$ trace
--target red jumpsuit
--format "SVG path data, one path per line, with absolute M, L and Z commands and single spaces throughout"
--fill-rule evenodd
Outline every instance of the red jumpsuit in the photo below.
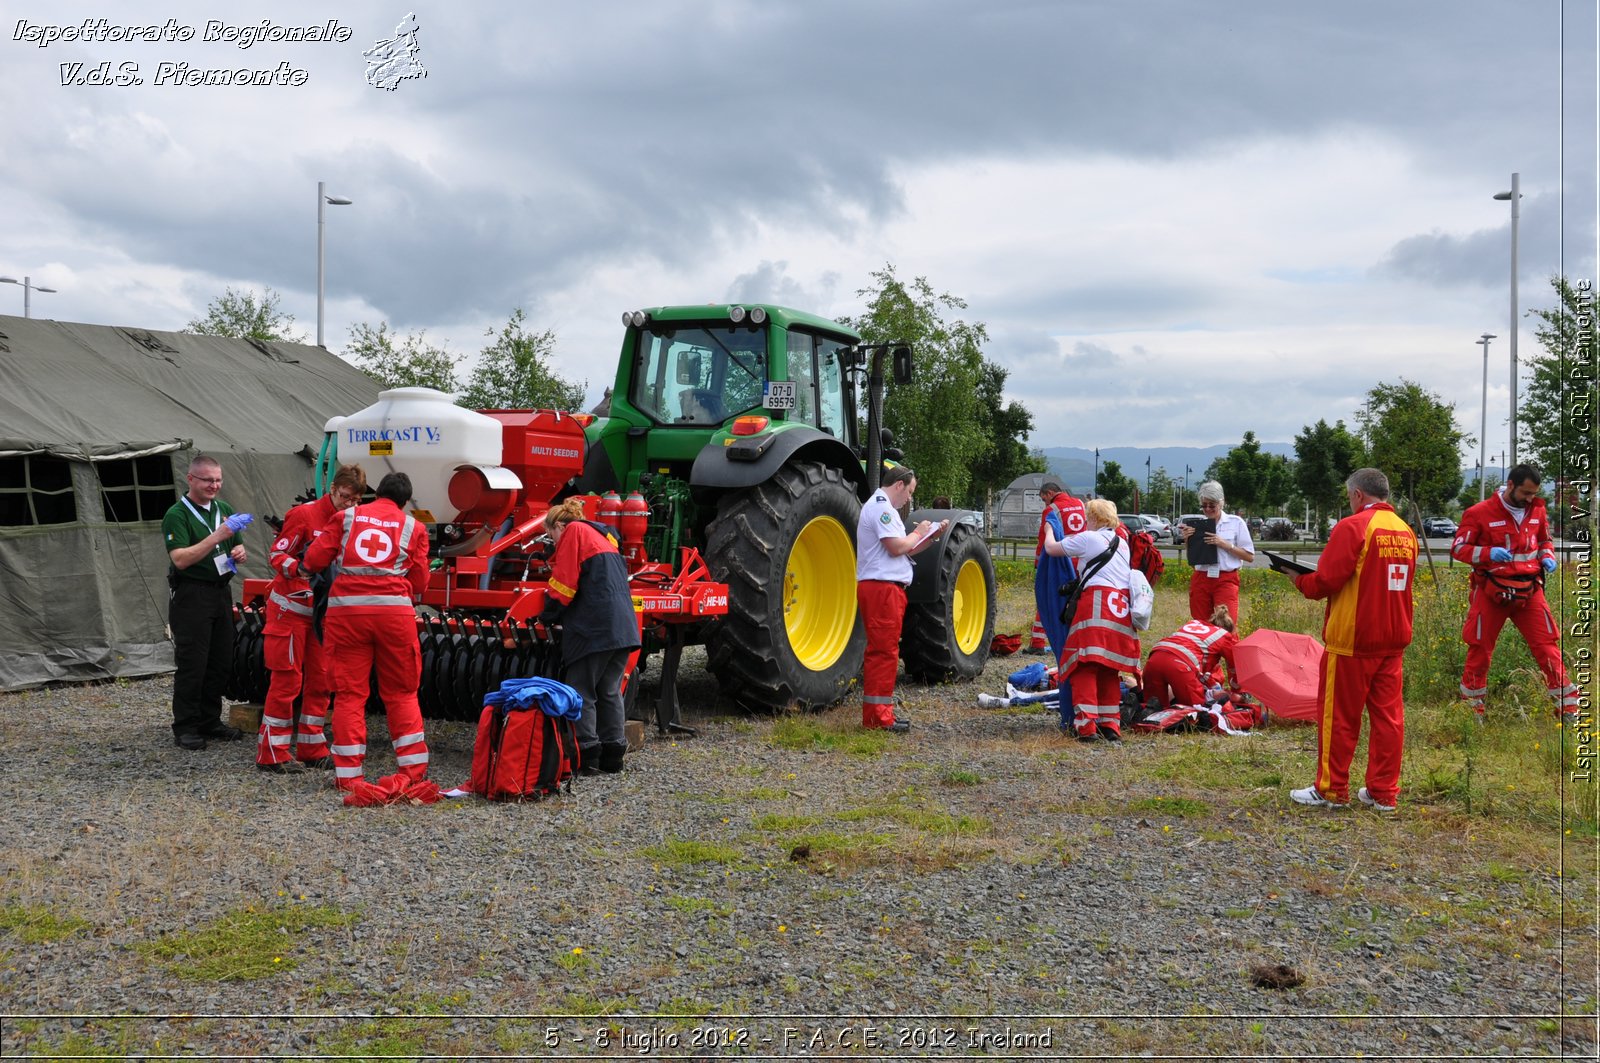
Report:
M 1080 738 L 1091 738 L 1100 730 L 1119 735 L 1121 719 L 1121 671 L 1139 672 L 1140 645 L 1130 617 L 1128 549 L 1126 537 L 1101 529 L 1068 535 L 1062 542 L 1067 554 L 1087 566 L 1113 542 L 1116 548 L 1110 560 L 1090 577 L 1079 598 L 1066 638 L 1059 674 L 1068 680 L 1074 709 L 1073 729 Z
M 351 790 L 362 779 L 366 740 L 365 711 L 374 665 L 400 774 L 417 781 L 426 777 L 429 757 L 417 695 L 422 667 L 413 601 L 424 591 L 428 577 L 428 537 L 426 528 L 385 497 L 335 515 L 306 553 L 304 568 L 319 571 L 338 557 L 341 565 L 329 598 L 324 625 L 332 656 L 335 693 L 332 750 L 338 787 Z
M 1526 508 L 1520 526 L 1503 502 L 1503 489 L 1466 510 L 1452 546 L 1452 557 L 1473 567 L 1470 604 L 1462 634 L 1468 649 L 1459 694 L 1479 715 L 1483 713 L 1491 658 L 1503 625 L 1509 618 L 1524 637 L 1532 657 L 1544 676 L 1547 690 L 1563 717 L 1575 717 L 1578 711 L 1579 687 L 1569 681 L 1561 653 L 1558 629 L 1540 583 L 1536 579 L 1529 594 L 1517 602 L 1489 579 L 1539 575 L 1543 561 L 1555 558 L 1544 500 L 1536 497 Z M 1501 546 L 1513 554 L 1509 562 L 1493 562 L 1489 550 Z
M 1042 513 L 1036 546 L 1036 559 L 1042 555 L 1046 534 L 1048 510 L 1053 507 L 1060 513 L 1063 529 L 1068 534 L 1073 534 L 1084 530 L 1087 525 L 1083 502 L 1064 491 L 1056 494 Z M 1036 610 L 1030 637 L 1030 650 L 1048 649 L 1048 638 L 1040 616 Z
M 1387 503 L 1380 501 L 1336 523 L 1315 572 L 1294 577 L 1297 588 L 1309 599 L 1328 599 L 1323 634 L 1327 653 L 1319 683 L 1318 762 L 1315 786 L 1321 797 L 1335 804 L 1349 803 L 1349 767 L 1361 732 L 1363 706 L 1370 720 L 1366 788 L 1375 802 L 1393 807 L 1398 795 L 1404 732 L 1402 656 L 1412 637 L 1413 585 L 1418 549 L 1414 534 Z
M 1159 697 L 1164 705 L 1199 705 L 1205 703 L 1206 689 L 1221 661 L 1226 661 L 1231 675 L 1234 668 L 1233 649 L 1239 640 L 1236 635 L 1224 628 L 1192 619 L 1172 635 L 1160 641 L 1152 649 L 1143 671 L 1143 688 L 1145 695 Z
M 309 763 L 329 755 L 324 734 L 333 686 L 324 645 L 312 632 L 312 590 L 304 576 L 287 574 L 298 569 L 298 559 L 337 511 L 329 496 L 291 508 L 272 547 L 270 563 L 275 575 L 269 595 L 264 641 L 264 659 L 271 676 L 258 735 L 257 764 L 288 762 L 292 742 L 296 759 Z M 297 727 L 294 703 L 297 696 L 302 700 Z

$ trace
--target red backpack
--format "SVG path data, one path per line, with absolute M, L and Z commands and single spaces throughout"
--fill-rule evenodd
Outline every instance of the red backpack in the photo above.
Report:
M 535 799 L 557 793 L 564 785 L 570 790 L 570 780 L 580 766 L 574 721 L 536 709 L 516 710 L 488 703 L 482 711 L 475 744 L 469 789 L 491 800 L 512 800 Z
M 1156 544 L 1153 535 L 1148 531 L 1143 530 L 1129 534 L 1130 565 L 1141 572 L 1153 588 L 1165 572 L 1165 561 Z

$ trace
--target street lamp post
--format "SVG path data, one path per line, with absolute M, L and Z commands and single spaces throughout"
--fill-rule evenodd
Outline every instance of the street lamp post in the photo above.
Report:
M 1090 497 L 1097 497 L 1098 485 L 1098 478 L 1100 454 L 1097 446 L 1094 451 L 1094 465 L 1093 480 L 1090 486 Z
M 1512 173 L 1511 178 L 1511 190 L 1494 194 L 1494 200 L 1509 200 L 1511 205 L 1510 300 L 1510 331 L 1509 335 L 1510 353 L 1510 418 L 1509 422 L 1510 460 L 1515 465 L 1517 446 L 1518 353 L 1518 233 L 1520 210 L 1520 173 Z
M 1480 420 L 1480 459 L 1479 463 L 1480 473 L 1480 502 L 1485 499 L 1486 493 L 1484 484 L 1483 471 L 1486 465 L 1486 417 L 1488 362 L 1488 350 L 1490 341 L 1496 337 L 1492 334 L 1484 333 L 1477 343 L 1483 347 L 1483 396 Z
M 24 288 L 24 318 L 31 318 L 31 302 L 30 295 L 31 291 L 38 291 L 46 293 L 56 293 L 56 289 L 31 284 L 31 277 L 25 276 L 21 281 L 8 277 L 0 277 L 0 283 L 18 284 Z
M 353 201 L 347 198 L 326 195 L 324 182 L 319 181 L 317 185 L 317 346 L 324 347 L 324 293 L 325 277 L 324 254 L 325 205 L 350 205 Z
M 1192 468 L 1186 463 L 1184 475 L 1184 484 L 1183 497 L 1181 501 L 1186 502 L 1188 490 L 1187 484 Z

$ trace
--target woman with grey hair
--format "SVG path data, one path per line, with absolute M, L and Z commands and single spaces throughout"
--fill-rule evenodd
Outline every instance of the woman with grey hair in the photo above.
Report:
M 1236 624 L 1238 620 L 1239 568 L 1254 559 L 1254 545 L 1245 521 L 1236 515 L 1223 512 L 1224 493 L 1222 485 L 1213 479 L 1199 485 L 1198 492 L 1202 514 L 1215 522 L 1215 530 L 1205 533 L 1204 542 L 1217 547 L 1217 563 L 1195 567 L 1191 577 L 1189 599 L 1192 619 L 1207 622 L 1217 605 L 1225 605 Z M 1196 531 L 1192 525 L 1184 525 L 1181 533 L 1185 543 Z

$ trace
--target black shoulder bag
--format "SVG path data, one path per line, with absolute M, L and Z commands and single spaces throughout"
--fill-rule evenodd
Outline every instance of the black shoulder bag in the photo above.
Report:
M 1066 624 L 1070 624 L 1083 590 L 1089 578 L 1099 571 L 1114 555 L 1118 546 L 1118 538 L 1114 533 L 1111 542 L 1107 549 L 1084 566 L 1077 577 L 1061 586 L 1059 592 L 1066 600 L 1061 613 L 1061 621 Z

